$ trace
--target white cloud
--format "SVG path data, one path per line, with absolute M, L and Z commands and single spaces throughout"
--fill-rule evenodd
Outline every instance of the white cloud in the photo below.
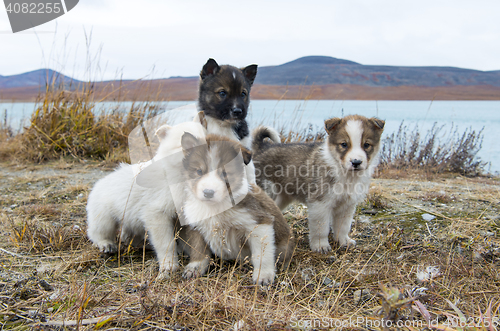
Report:
M 262 65 L 280 64 L 305 55 L 328 55 L 367 64 L 456 66 L 484 70 L 500 70 L 496 54 L 500 54 L 500 21 L 496 18 L 500 8 L 498 1 L 426 0 L 414 2 L 392 0 L 310 1 L 271 1 L 236 2 L 192 0 L 182 1 L 82 0 L 74 9 L 57 21 L 57 34 L 0 34 L 0 43 L 2 49 L 1 75 L 20 73 L 47 65 L 57 69 L 63 67 L 66 73 L 82 78 L 85 72 L 86 44 L 84 29 L 92 35 L 91 53 L 95 54 L 99 46 L 103 46 L 100 63 L 106 78 L 114 78 L 117 72 L 123 72 L 124 78 L 137 78 L 146 75 L 155 67 L 156 77 L 196 75 L 208 57 L 214 57 L 220 62 L 242 66 L 251 63 Z M 0 11 L 0 29 L 9 30 L 6 13 Z M 56 22 L 51 22 L 34 29 L 38 31 L 56 30 Z M 67 35 L 66 48 L 63 40 Z

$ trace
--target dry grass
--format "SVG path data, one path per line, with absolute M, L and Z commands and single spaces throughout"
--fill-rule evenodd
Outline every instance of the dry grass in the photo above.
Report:
M 382 330 L 379 323 L 384 319 L 394 321 L 413 321 L 414 328 L 398 328 L 405 330 L 423 330 L 427 318 L 441 326 L 462 314 L 477 321 L 499 318 L 500 292 L 500 221 L 498 217 L 500 210 L 499 184 L 496 180 L 441 177 L 433 181 L 376 179 L 366 202 L 362 205 L 351 233 L 359 245 L 348 250 L 336 249 L 329 255 L 313 254 L 308 247 L 307 209 L 300 205 L 293 206 L 284 213 L 299 241 L 290 269 L 280 273 L 272 286 L 263 288 L 252 285 L 251 266 L 213 260 L 208 275 L 195 280 L 183 280 L 178 271 L 165 281 L 156 281 L 157 265 L 153 252 L 124 248 L 120 256 L 101 256 L 85 236 L 85 213 L 86 195 L 95 177 L 80 180 L 76 177 L 89 170 L 84 165 L 74 164 L 69 171 L 66 166 L 51 176 L 46 174 L 43 167 L 4 175 L 0 172 L 0 196 L 7 198 L 1 201 L 0 230 L 4 236 L 0 252 L 0 323 L 4 329 L 81 330 L 101 329 L 160 330 L 234 329 L 247 330 L 317 329 L 327 321 L 334 323 L 365 320 L 354 329 L 363 330 Z M 429 266 L 437 266 L 440 272 L 435 278 L 419 281 L 416 273 Z M 431 192 L 441 192 L 456 199 L 437 201 Z M 422 213 L 441 215 L 428 222 L 421 220 Z M 362 208 L 376 210 L 375 214 L 364 214 Z M 307 327 L 307 322 L 316 323 L 317 328 Z M 449 330 L 460 330 L 451 324 Z M 467 330 L 482 330 L 471 327 Z
M 478 132 L 469 129 L 462 133 L 458 132 L 456 127 L 452 126 L 448 132 L 444 131 L 445 127 L 435 124 L 429 132 L 422 138 L 422 134 L 416 126 L 412 131 L 402 122 L 397 133 L 393 133 L 382 142 L 381 155 L 381 168 L 409 169 L 424 169 L 436 173 L 451 172 L 471 176 L 476 176 L 484 172 L 484 168 L 486 164 L 477 158 L 477 154 L 481 147 L 483 139 L 482 130 Z
M 0 149 L 0 159 L 14 159 L 35 162 L 41 162 L 69 156 L 75 159 L 106 159 L 116 162 L 128 160 L 128 134 L 142 122 L 155 116 L 158 110 L 154 103 L 148 102 L 137 104 L 133 104 L 128 113 L 116 110 L 110 110 L 103 112 L 97 111 L 93 92 L 89 83 L 76 91 L 69 92 L 64 89 L 64 85 L 58 88 L 53 86 L 47 89 L 37 102 L 37 106 L 31 118 L 30 123 L 20 134 L 14 135 L 6 124 L 6 119 L 0 127 L 0 141 L 3 145 Z
M 351 329 L 382 330 L 381 321 L 413 322 L 414 327 L 402 327 L 398 329 L 416 330 L 428 327 L 435 329 L 460 330 L 455 324 L 462 316 L 485 325 L 486 321 L 499 320 L 500 292 L 500 191 L 497 179 L 481 177 L 471 179 L 449 174 L 455 172 L 471 175 L 481 173 L 481 164 L 474 160 L 482 138 L 480 133 L 451 134 L 453 143 L 463 149 L 451 155 L 440 141 L 437 127 L 423 141 L 415 131 L 409 140 L 401 131 L 384 142 L 382 178 L 375 179 L 371 192 L 359 209 L 351 234 L 358 244 L 354 249 L 336 249 L 329 255 L 312 254 L 308 246 L 307 207 L 296 205 L 287 210 L 285 215 L 299 241 L 290 268 L 279 274 L 274 284 L 266 288 L 252 285 L 251 266 L 213 260 L 208 274 L 198 279 L 184 281 L 178 271 L 165 281 L 156 281 L 157 265 L 152 252 L 124 247 L 119 256 L 101 256 L 85 235 L 86 197 L 94 181 L 105 174 L 93 172 L 96 166 L 87 166 L 89 159 L 124 160 L 128 132 L 156 111 L 148 106 L 133 109 L 127 114 L 115 112 L 96 114 L 91 92 L 69 94 L 60 90 L 45 95 L 24 134 L 13 135 L 4 122 L 0 127 L 0 158 L 44 162 L 46 166 L 29 164 L 0 173 L 0 230 L 4 239 L 0 245 L 0 323 L 2 329 L 73 330 L 109 329 L 120 330 L 190 330 L 203 329 L 226 330 L 280 330 L 288 328 L 299 330 L 318 329 L 326 323 L 334 330 L 338 324 L 364 320 Z M 282 133 L 285 142 L 322 140 L 325 136 L 308 127 L 303 131 Z M 436 277 L 419 281 L 416 273 L 432 266 L 440 269 Z M 431 222 L 421 219 L 424 212 L 436 217 Z M 493 330 L 470 324 L 468 330 Z M 407 175 L 413 166 L 419 173 Z

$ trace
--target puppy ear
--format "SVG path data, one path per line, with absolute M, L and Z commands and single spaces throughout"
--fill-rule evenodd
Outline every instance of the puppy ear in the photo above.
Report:
M 370 118 L 370 120 L 377 129 L 383 130 L 385 123 L 385 121 L 374 117 Z
M 160 142 L 164 140 L 168 133 L 168 132 L 171 128 L 171 126 L 167 125 L 163 125 L 156 130 L 155 135 L 159 137 Z
M 185 152 L 194 147 L 200 145 L 200 143 L 198 139 L 195 136 L 188 132 L 185 132 L 182 137 L 181 140 L 181 145 L 183 149 L 184 153 Z
M 242 69 L 241 70 L 246 78 L 249 80 L 250 84 L 251 85 L 252 85 L 256 77 L 257 71 L 257 65 L 253 64 L 254 65 L 250 65 Z
M 193 121 L 197 123 L 200 123 L 206 130 L 208 125 L 207 122 L 205 115 L 203 111 L 199 111 L 197 115 L 195 116 Z
M 216 61 L 214 59 L 210 58 L 203 67 L 200 73 L 200 76 L 202 80 L 211 75 L 212 75 L 216 74 L 219 70 L 220 68 Z
M 244 164 L 247 165 L 249 164 L 252 158 L 252 152 L 247 149 L 243 147 L 241 147 L 241 150 L 243 158 Z
M 331 134 L 340 123 L 342 119 L 340 118 L 333 118 L 325 120 L 325 129 L 329 135 L 330 134 Z

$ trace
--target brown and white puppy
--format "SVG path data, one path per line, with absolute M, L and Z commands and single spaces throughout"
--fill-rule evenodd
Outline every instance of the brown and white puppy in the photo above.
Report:
M 190 255 L 190 261 L 184 272 L 184 277 L 188 278 L 205 274 L 209 263 L 209 250 L 222 259 L 243 261 L 248 256 L 253 266 L 253 282 L 260 284 L 272 283 L 275 276 L 275 264 L 278 259 L 288 265 L 295 246 L 290 229 L 278 207 L 258 186 L 248 183 L 244 167 L 251 161 L 251 153 L 239 143 L 222 136 L 208 135 L 205 142 L 187 132 L 182 138 L 182 147 L 184 152 L 183 169 L 186 179 L 186 195 L 180 222 L 189 228 L 185 231 L 181 231 L 181 238 L 185 243 L 184 247 Z
M 292 200 L 308 204 L 309 240 L 310 246 L 313 251 L 325 253 L 331 250 L 328 240 L 328 235 L 331 229 L 337 242 L 341 246 L 355 245 L 355 241 L 348 236 L 356 206 L 367 194 L 371 177 L 378 162 L 378 152 L 385 121 L 375 118 L 367 118 L 356 114 L 342 118 L 333 118 L 325 121 L 325 126 L 328 136 L 324 142 L 279 144 L 277 132 L 270 128 L 260 127 L 255 130 L 253 136 L 253 148 L 257 183 L 267 191 L 281 209 L 285 208 Z M 268 142 L 265 138 L 269 138 L 274 142 Z

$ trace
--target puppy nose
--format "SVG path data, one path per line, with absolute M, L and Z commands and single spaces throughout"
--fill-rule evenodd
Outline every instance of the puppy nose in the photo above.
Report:
M 352 164 L 354 168 L 358 168 L 362 163 L 362 161 L 360 160 L 355 159 L 351 161 Z
M 213 198 L 215 192 L 213 191 L 215 190 L 204 189 L 206 190 L 203 190 L 204 197 L 208 199 Z
M 240 108 L 235 108 L 232 110 L 233 114 L 237 116 L 242 114 L 242 109 Z

